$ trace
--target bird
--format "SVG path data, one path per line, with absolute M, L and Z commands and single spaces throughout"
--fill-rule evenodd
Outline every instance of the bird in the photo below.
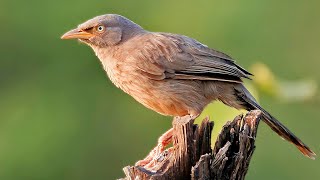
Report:
M 146 30 L 134 22 L 123 16 L 115 14 L 105 14 L 90 19 L 64 34 L 60 39 L 76 39 L 92 48 L 102 65 L 112 83 L 146 107 L 163 115 L 168 116 L 181 117 L 186 116 L 197 117 L 209 103 L 216 101 L 220 101 L 226 105 L 237 109 L 254 110 L 260 110 L 262 114 L 263 120 L 269 127 L 281 137 L 295 145 L 302 154 L 314 160 L 317 155 L 284 125 L 262 107 L 246 88 L 243 83 L 243 79 L 251 79 L 252 74 L 237 64 L 234 59 L 222 52 L 212 49 L 196 40 L 187 36 L 177 34 L 161 32 L 153 32 Z M 159 138 L 158 144 L 163 145 L 169 142 L 172 135 L 172 129 Z M 140 162 L 144 165 L 150 161 L 150 157 L 145 159 L 147 160 Z

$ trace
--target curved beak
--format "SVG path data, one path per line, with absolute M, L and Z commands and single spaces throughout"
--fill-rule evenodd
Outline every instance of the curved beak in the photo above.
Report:
M 80 31 L 77 27 L 76 29 L 71 30 L 67 32 L 63 35 L 62 34 L 61 39 L 88 39 L 94 36 L 94 35 L 85 31 L 81 30 Z

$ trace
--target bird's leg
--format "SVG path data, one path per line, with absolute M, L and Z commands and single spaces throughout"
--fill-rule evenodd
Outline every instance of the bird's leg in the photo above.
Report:
M 152 167 L 156 162 L 158 158 L 165 149 L 165 147 L 171 143 L 172 141 L 173 132 L 173 128 L 171 128 L 161 136 L 158 140 L 158 145 L 147 155 L 145 159 L 139 161 L 134 165 L 139 166 L 145 166 Z
M 171 143 L 172 143 L 173 132 L 173 128 L 171 128 L 161 136 L 158 140 L 158 144 L 144 159 L 137 162 L 136 163 L 135 165 L 138 166 L 142 166 L 146 168 L 149 168 L 154 166 L 159 159 L 161 159 L 162 154 L 167 146 Z M 174 117 L 177 118 L 181 118 L 196 119 L 199 115 L 199 113 L 195 112 L 191 113 L 190 114 L 183 117 Z M 172 148 L 170 148 L 166 151 L 170 152 L 174 149 Z

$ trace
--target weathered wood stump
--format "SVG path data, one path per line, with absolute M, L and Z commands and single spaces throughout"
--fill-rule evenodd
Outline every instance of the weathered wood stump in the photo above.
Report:
M 154 166 L 150 167 L 128 166 L 123 169 L 126 177 L 122 179 L 131 180 L 144 180 L 149 179 L 156 180 L 179 179 L 205 180 L 214 179 L 220 180 L 229 179 L 244 179 L 248 169 L 251 158 L 255 148 L 255 141 L 258 125 L 261 118 L 261 112 L 257 110 L 248 112 L 245 116 L 239 115 L 232 121 L 227 122 L 224 126 L 218 137 L 213 150 L 211 148 L 211 134 L 213 127 L 213 123 L 207 118 L 203 120 L 200 126 L 194 124 L 194 120 L 187 117 L 174 119 L 173 124 L 174 131 L 173 138 L 173 146 L 165 151 L 157 158 Z

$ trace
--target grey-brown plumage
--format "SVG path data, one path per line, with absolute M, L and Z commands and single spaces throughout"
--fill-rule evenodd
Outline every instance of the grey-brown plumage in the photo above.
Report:
M 158 33 L 146 31 L 141 27 L 123 16 L 112 14 L 108 14 L 96 17 L 80 25 L 75 29 L 68 32 L 62 36 L 62 39 L 72 39 L 76 38 L 92 47 L 101 62 L 111 81 L 118 87 L 130 95 L 140 103 L 153 110 L 164 115 L 175 116 L 183 116 L 187 115 L 198 116 L 207 105 L 214 100 L 218 100 L 229 106 L 239 109 L 244 109 L 248 110 L 259 109 L 263 112 L 264 121 L 277 133 L 282 137 L 297 146 L 300 151 L 305 155 L 311 158 L 315 158 L 315 153 L 283 125 L 260 106 L 254 98 L 242 84 L 242 78 L 250 79 L 251 74 L 240 66 L 236 64 L 234 60 L 225 54 L 209 48 L 195 40 L 186 36 L 167 33 Z

